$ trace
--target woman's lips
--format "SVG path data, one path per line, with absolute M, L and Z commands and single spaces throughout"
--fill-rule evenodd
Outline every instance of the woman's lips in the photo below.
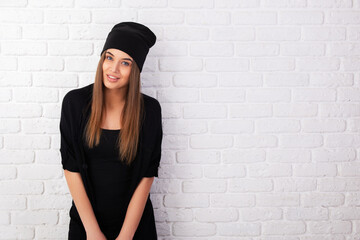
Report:
M 109 76 L 115 77 L 111 75 L 107 75 L 107 79 L 111 82 L 115 82 L 119 80 L 119 78 L 113 79 L 115 78 L 110 78 Z

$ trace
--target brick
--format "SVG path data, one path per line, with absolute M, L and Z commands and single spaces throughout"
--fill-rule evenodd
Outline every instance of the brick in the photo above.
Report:
M 264 162 L 265 160 L 265 152 L 262 150 L 224 150 L 223 153 L 222 158 L 224 163 L 228 164 L 239 163 L 245 163 Z
M 214 102 L 218 103 L 223 102 L 236 102 L 236 103 L 240 102 L 244 102 L 245 98 L 245 92 L 237 89 L 230 89 L 219 88 L 215 89 L 205 89 L 201 90 L 202 103 L 203 102 Z
M 269 148 L 277 146 L 277 139 L 276 137 L 272 135 L 248 134 L 242 134 L 236 138 L 235 147 L 240 148 L 266 148 L 264 147 Z
M 39 40 L 37 39 L 54 40 L 64 40 L 69 38 L 69 31 L 67 26 L 52 24 L 38 25 L 32 24 L 34 25 L 27 25 L 22 30 L 22 37 L 25 39 L 34 39 Z
M 146 1 L 138 0 L 126 0 L 121 2 L 124 6 L 135 8 L 153 8 L 166 7 L 167 5 L 167 1 L 165 0 L 150 0 Z M 116 2 L 118 1 L 113 1 Z
M 15 135 L 9 135 L 5 137 L 4 142 L 4 146 L 9 149 L 48 149 L 50 145 L 50 140 L 49 136 L 34 135 L 30 135 L 19 134 Z
M 317 149 L 313 151 L 313 158 L 314 162 L 347 162 L 354 161 L 356 158 L 356 154 L 355 150 L 350 148 L 346 148 L 342 149 L 343 148 L 339 148 L 335 149 Z
M 279 145 L 283 148 L 295 148 L 293 147 L 300 148 L 298 147 L 304 148 L 308 148 L 319 147 L 323 145 L 324 141 L 324 139 L 322 135 L 318 134 L 286 134 L 279 136 Z
M 196 104 L 189 106 L 184 106 L 183 113 L 184 111 L 184 118 L 188 119 L 189 118 L 199 119 L 216 118 L 214 119 L 221 118 L 226 118 L 227 110 L 225 106 L 226 105 L 222 105 L 216 104 L 218 105 L 210 104 Z
M 263 223 L 262 228 L 263 234 L 266 235 L 293 235 L 304 234 L 306 230 L 306 226 L 304 222 L 302 221 L 274 221 L 270 222 L 267 222 Z
M 232 16 L 232 20 L 233 24 L 238 25 L 243 25 L 241 24 L 250 25 L 270 25 L 277 24 L 277 13 L 272 11 L 234 11 Z
M 257 29 L 257 39 L 261 41 L 293 41 L 300 40 L 301 33 L 300 32 L 300 28 L 294 27 L 269 27 L 263 28 L 265 27 L 260 27 L 258 28 Z
M 109 8 L 104 9 L 98 8 L 100 9 L 93 9 L 91 12 L 91 20 L 93 23 L 100 24 L 114 24 L 114 16 L 118 16 L 116 18 L 118 22 L 126 21 L 130 19 L 136 19 L 137 15 L 137 9 L 123 8 L 125 9 L 117 8 L 113 9 Z M 151 3 L 151 1 L 145 1 L 147 2 L 143 2 L 143 4 L 147 3 Z M 130 3 L 133 1 L 128 1 L 130 2 L 126 2 L 126 3 Z
M 353 6 L 352 1 L 353 0 L 307 0 L 308 6 L 308 7 L 321 8 L 350 8 Z
M 176 161 L 179 163 L 204 164 L 212 164 L 219 163 L 220 161 L 220 153 L 216 151 L 204 151 L 188 150 L 186 151 L 177 151 L 176 154 Z M 210 168 L 209 170 L 205 169 L 205 176 L 207 172 L 212 175 L 217 173 L 213 173 L 212 169 Z
M 210 132 L 213 133 L 231 134 L 232 133 L 242 133 L 246 132 L 249 133 L 254 131 L 254 126 L 252 121 L 248 120 L 216 120 L 215 122 L 214 120 L 210 126 Z
M 335 177 L 337 174 L 337 168 L 335 164 L 325 163 L 320 163 L 312 164 L 314 163 L 310 163 L 306 164 L 295 164 L 293 167 L 294 174 L 292 174 L 296 177 Z
M 205 180 L 186 180 L 182 182 L 182 188 L 184 193 L 208 193 L 221 192 L 225 192 L 227 187 L 227 185 L 226 180 L 222 180 L 212 179 L 211 180 L 207 179 Z
M 44 189 L 43 184 L 42 182 L 34 181 L 24 181 L 20 180 L 16 181 L 9 180 L 7 181 L 1 181 L 0 184 L 0 195 L 14 195 L 35 194 L 42 194 Z
M 58 92 L 56 89 L 52 89 L 43 87 L 33 87 L 29 88 L 25 87 L 19 87 L 13 90 L 13 97 L 16 102 L 28 102 L 26 103 L 33 102 L 57 102 L 58 100 Z
M 189 164 L 186 164 L 182 165 L 162 165 L 161 168 L 161 177 L 167 179 L 165 178 L 171 179 L 175 178 L 184 179 L 192 179 L 201 178 L 202 174 L 202 170 L 201 166 L 193 166 Z
M 213 223 L 187 223 L 175 222 L 172 227 L 173 229 L 173 234 L 176 236 L 197 236 L 195 237 L 202 236 L 210 236 L 215 235 L 216 231 L 216 225 Z
M 167 120 L 163 125 L 163 131 L 167 133 L 168 134 L 186 134 L 191 135 L 189 134 L 203 133 L 207 132 L 206 122 L 201 120 L 197 121 L 190 120 L 186 121 L 172 120 Z
M 63 71 L 64 69 L 64 60 L 60 58 L 56 57 L 48 57 L 50 56 L 42 57 L 32 57 L 28 56 L 30 57 L 23 57 L 19 58 L 19 69 L 22 71 L 51 71 Z
M 76 11 L 68 10 L 47 10 L 45 13 L 45 21 L 46 23 L 65 24 L 79 24 L 90 23 L 91 21 L 90 11 L 86 10 L 74 10 Z
M 216 136 L 207 134 L 208 135 L 194 135 L 190 137 L 190 146 L 193 148 L 203 148 L 201 149 L 208 148 L 219 149 L 231 147 L 233 146 L 233 139 L 231 136 L 223 135 Z
M 355 117 L 360 116 L 360 106 L 359 104 L 347 103 L 343 103 L 339 104 L 335 103 L 323 103 L 319 108 L 319 115 L 322 117 Z
M 294 59 L 290 58 L 282 57 L 272 58 L 274 57 L 270 57 L 268 58 L 258 58 L 252 59 L 251 64 L 252 69 L 256 71 L 285 71 L 294 70 L 295 68 L 295 63 Z
M 215 72 L 224 71 L 222 72 L 247 71 L 249 68 L 249 62 L 247 59 L 239 58 L 213 58 L 209 59 L 205 59 L 205 67 L 206 71 L 211 72 Z
M 164 30 L 164 36 L 166 40 L 181 41 L 181 40 L 190 41 L 204 41 L 209 39 L 209 29 L 202 27 L 184 27 L 180 26 L 172 27 L 170 26 L 165 29 Z
M 359 24 L 360 22 L 360 13 L 357 11 L 331 11 L 327 13 L 326 21 L 324 22 L 331 24 Z
M 227 57 L 232 56 L 234 55 L 234 51 L 233 44 L 227 43 L 194 43 L 190 44 L 190 56 L 212 57 Z M 211 51 L 208 50 L 211 49 Z
M 246 101 L 252 103 L 256 102 L 257 103 L 265 103 L 274 102 L 272 103 L 279 102 L 290 102 L 291 97 L 291 93 L 289 89 L 281 88 L 255 88 L 251 89 L 248 89 L 246 93 Z M 273 93 L 276 92 L 276 94 Z
M 346 38 L 346 28 L 342 27 L 329 27 L 324 26 L 320 27 L 304 27 L 302 33 L 302 38 L 303 40 L 312 41 L 338 41 L 345 40 Z
M 62 8 L 69 7 L 73 7 L 74 1 L 75 0 L 63 0 L 60 2 L 54 1 L 50 1 L 50 2 L 46 0 L 28 0 L 28 6 L 33 7 L 48 8 L 46 7 L 54 8 L 58 8 L 58 7 Z
M 17 225 L 41 225 L 46 224 L 53 225 L 57 223 L 58 219 L 58 215 L 56 211 L 52 211 L 41 210 L 37 211 L 30 211 L 16 212 L 12 212 L 11 221 L 12 219 L 12 224 Z
M 299 163 L 299 162 L 303 163 L 310 162 L 311 160 L 311 153 L 309 150 L 303 149 L 286 149 L 284 148 L 280 150 L 276 149 L 268 150 L 267 155 L 267 161 L 271 162 L 290 163 Z
M 160 90 L 158 93 L 158 100 L 162 102 L 198 102 L 199 98 L 199 94 L 197 89 L 189 89 L 183 88 L 179 88 L 177 89 L 171 90 L 169 89 L 165 91 L 166 90 Z
M 36 165 L 34 166 L 18 167 L 18 178 L 21 179 L 35 180 L 48 179 L 52 179 L 61 178 L 63 170 L 57 166 L 45 165 Z
M 26 203 L 26 197 L 22 196 L 1 196 L 0 199 L 0 209 L 3 210 L 24 210 L 27 208 Z
M 316 87 L 333 87 L 348 86 L 352 86 L 354 83 L 354 74 L 352 73 L 311 73 L 310 76 L 310 85 Z
M 250 165 L 249 165 L 247 169 L 247 174 L 249 177 L 264 178 L 290 177 L 292 174 L 292 168 L 290 164 L 286 164 L 282 163 L 281 164 L 277 163 L 267 164 L 269 163 L 254 163 Z
M 313 119 L 303 119 L 301 123 L 302 125 L 302 132 L 315 133 L 338 132 L 342 132 L 345 131 L 346 126 L 346 122 L 344 120 L 338 119 L 321 119 L 317 120 Z
M 25 55 L 46 55 L 47 53 L 47 49 L 46 42 L 34 41 L 4 41 L 1 48 L 4 55 L 24 56 Z
M 276 7 L 283 8 L 299 8 L 306 7 L 306 0 L 290 0 L 292 1 L 286 0 L 264 0 L 264 3 L 263 3 L 265 7 L 278 8 Z
M 159 61 L 159 67 L 160 71 L 167 72 L 194 72 L 202 70 L 203 66 L 203 62 L 202 59 L 198 58 L 184 57 L 178 58 L 180 57 L 167 57 L 165 58 L 160 58 Z
M 287 132 L 285 133 L 294 132 L 299 132 L 300 130 L 300 123 L 298 120 L 284 119 L 258 119 L 255 124 L 255 128 L 258 133 L 276 133 Z
M 207 178 L 217 178 L 215 179 L 222 178 L 220 179 L 232 178 L 245 177 L 246 173 L 245 167 L 241 165 L 229 164 L 225 165 L 223 165 L 217 166 L 219 165 L 211 166 L 205 166 L 204 169 L 204 176 Z
M 337 133 L 339 134 L 335 134 L 329 135 L 324 144 L 324 146 L 333 148 L 338 147 L 360 147 L 360 136 L 352 134 L 344 133 Z
M 260 223 L 219 223 L 217 224 L 218 228 L 218 231 L 221 236 L 237 236 L 235 237 L 242 236 L 256 236 L 260 235 L 261 231 L 261 228 Z
M 192 208 L 190 207 L 197 208 L 205 208 L 209 207 L 209 198 L 208 194 L 200 193 L 202 194 L 197 193 L 199 194 L 168 194 L 164 196 L 164 206 L 167 207 L 187 207 Z
M 310 233 L 319 234 L 340 234 L 351 233 L 351 229 L 352 229 L 351 225 L 351 221 L 314 221 L 308 223 L 308 230 Z
M 317 11 L 285 11 L 279 13 L 279 24 L 287 24 L 291 25 L 296 24 L 306 25 L 308 24 L 312 25 L 317 24 L 323 24 L 324 20 L 324 16 L 323 12 Z
M 200 87 L 204 88 L 209 87 L 215 87 L 217 84 L 217 76 L 214 74 L 204 74 L 200 73 L 196 74 L 180 73 L 179 74 L 175 74 L 173 77 L 173 82 L 174 86 L 179 87 Z
M 185 15 L 183 12 L 179 11 L 170 11 L 172 10 L 164 11 L 159 11 L 155 10 L 147 11 L 146 10 L 138 12 L 138 18 L 140 22 L 146 22 L 149 26 L 152 24 L 166 24 L 170 25 L 175 24 L 179 24 L 183 23 L 185 19 Z
M 274 56 L 279 55 L 279 44 L 273 43 L 239 43 L 235 45 L 235 56 L 250 57 Z
M 308 86 L 309 82 L 309 75 L 305 73 L 276 73 L 272 72 L 274 73 L 265 73 L 264 76 L 264 82 L 265 82 L 267 86 L 272 87 L 295 86 Z
M 238 8 L 256 8 L 260 6 L 260 0 L 215 0 L 215 7 L 218 8 L 227 8 L 231 9 Z
M 274 192 L 272 193 L 260 193 L 257 195 L 256 204 L 257 207 L 290 207 L 299 206 L 300 202 L 300 197 L 299 193 L 283 193 L 279 192 L 279 193 Z
M 315 191 L 317 186 L 316 181 L 316 179 L 302 178 L 276 178 L 278 179 L 274 179 L 274 191 L 277 192 L 302 192 Z
M 264 117 L 268 117 L 272 115 L 272 109 L 270 105 L 271 104 L 261 103 L 246 103 L 242 104 L 230 105 L 230 116 L 233 118 L 247 118 Z
M 195 209 L 194 214 L 195 220 L 199 221 L 200 222 L 227 222 L 236 221 L 238 218 L 238 211 L 235 209 L 218 208 L 214 209 L 215 208 L 211 209 Z
M 33 227 L 25 226 L 12 226 L 8 225 L 10 226 L 0 226 L 0 232 L 2 233 L 1 238 L 3 239 L 7 239 L 26 238 L 30 238 L 28 239 L 34 238 L 35 234 L 35 230 Z
M 301 196 L 301 201 L 304 207 L 338 207 L 344 204 L 345 200 L 345 197 L 343 193 L 319 192 L 310 192 L 308 193 L 303 193 Z
M 231 16 L 229 12 L 225 11 L 203 11 L 195 10 L 197 11 L 192 11 L 187 13 L 185 22 L 191 25 L 209 25 L 213 26 L 220 25 L 226 25 L 230 24 L 231 20 Z
M 246 208 L 240 209 L 240 213 L 242 221 L 249 221 L 253 222 L 257 221 L 257 222 L 261 221 L 261 222 L 265 221 L 276 220 L 281 220 L 281 219 L 283 215 L 283 210 L 280 208 L 263 208 L 255 207 L 253 208 Z
M 329 210 L 324 208 L 303 208 L 305 207 L 296 208 L 292 207 L 294 208 L 286 208 L 284 215 L 287 220 L 292 220 L 290 221 L 297 220 L 307 220 L 312 221 L 325 220 L 329 219 Z
M 214 7 L 214 3 L 213 0 L 203 0 L 199 1 L 185 0 L 182 1 L 170 0 L 168 4 L 169 6 L 173 8 L 188 9 L 201 9 L 212 8 Z
M 229 179 L 229 183 L 228 190 L 230 192 L 264 192 L 273 191 L 273 181 L 270 179 Z
M 210 200 L 212 208 L 213 207 L 220 207 L 229 208 L 236 207 L 234 208 L 243 207 L 253 207 L 255 204 L 255 196 L 254 194 L 242 193 L 230 193 L 226 192 L 228 193 L 217 193 L 211 194 Z
M 325 44 L 321 43 L 315 43 L 282 43 L 281 46 L 281 55 L 286 56 L 324 56 L 325 54 Z
M 223 26 L 225 27 L 213 27 L 211 33 L 210 38 L 214 40 L 221 41 L 232 41 L 230 40 L 237 41 L 247 41 L 254 40 L 255 38 L 255 32 L 254 28 L 250 27 L 229 27 Z

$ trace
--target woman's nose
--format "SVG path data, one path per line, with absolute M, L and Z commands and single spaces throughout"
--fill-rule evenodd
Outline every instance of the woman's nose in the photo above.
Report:
M 120 72 L 120 62 L 113 62 L 111 68 L 112 71 L 117 73 Z

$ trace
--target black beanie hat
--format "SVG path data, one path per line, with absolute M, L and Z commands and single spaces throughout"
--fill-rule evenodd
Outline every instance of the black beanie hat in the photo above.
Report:
M 139 23 L 133 22 L 122 22 L 115 25 L 112 29 L 108 35 L 103 48 L 100 55 L 107 49 L 112 48 L 118 49 L 125 52 L 133 58 L 138 66 L 141 73 L 141 71 L 145 60 L 150 48 L 155 44 L 156 40 L 156 35 L 147 27 Z

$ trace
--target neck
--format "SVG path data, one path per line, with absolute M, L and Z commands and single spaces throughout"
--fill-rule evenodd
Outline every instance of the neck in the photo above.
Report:
M 122 89 L 109 89 L 105 88 L 104 91 L 105 109 L 108 111 L 118 111 L 122 109 L 125 104 L 126 98 L 126 89 L 120 88 Z

